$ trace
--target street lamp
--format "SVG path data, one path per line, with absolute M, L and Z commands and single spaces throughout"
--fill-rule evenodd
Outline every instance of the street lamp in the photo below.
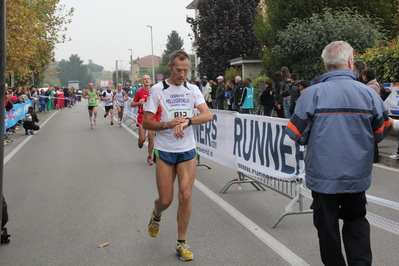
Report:
M 121 75 L 120 73 L 121 79 L 121 83 L 123 87 L 123 81 L 124 83 L 123 78 L 123 71 L 122 60 L 118 60 L 120 61 L 120 69 Z
M 135 81 L 134 76 L 134 69 L 132 55 L 132 49 L 127 49 L 130 50 L 131 54 L 130 56 L 131 72 L 131 82 L 132 84 L 130 85 L 134 86 L 134 79 Z
M 149 27 L 151 30 L 151 42 L 152 58 L 152 79 L 154 83 L 155 81 L 155 76 L 154 61 L 153 43 L 153 37 L 152 30 L 152 26 L 148 25 L 146 26 Z

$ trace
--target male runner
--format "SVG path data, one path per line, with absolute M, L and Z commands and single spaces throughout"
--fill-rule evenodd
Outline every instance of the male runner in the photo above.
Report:
M 94 85 L 93 83 L 89 83 L 88 85 L 89 89 L 84 91 L 82 97 L 86 99 L 88 99 L 88 108 L 89 116 L 91 127 L 92 130 L 96 124 L 97 112 L 97 103 L 98 97 L 96 89 L 94 89 Z M 94 117 L 93 119 L 93 115 L 94 113 Z
M 110 86 L 108 85 L 107 84 L 106 89 L 102 94 L 100 99 L 104 101 L 105 109 L 105 111 L 104 118 L 108 116 L 110 113 L 110 116 L 111 120 L 110 125 L 113 125 L 113 103 L 114 105 L 113 98 L 113 93 Z
M 149 75 L 143 75 L 142 80 L 143 88 L 136 92 L 135 96 L 131 103 L 131 107 L 138 107 L 138 112 L 137 123 L 139 130 L 138 146 L 141 150 L 146 139 L 146 130 L 143 128 L 142 123 L 144 113 L 146 106 L 147 99 L 151 88 L 151 80 Z M 148 165 L 153 165 L 154 163 L 152 159 L 152 154 L 154 146 L 154 131 L 148 131 L 148 152 L 147 161 Z
M 122 85 L 120 82 L 117 86 L 117 90 L 114 95 L 113 99 L 117 108 L 118 114 L 118 123 L 121 128 L 122 126 L 122 122 L 124 106 L 124 102 L 128 100 L 128 97 L 125 91 L 123 90 L 122 89 Z
M 156 237 L 159 231 L 162 212 L 168 208 L 172 202 L 174 191 L 174 183 L 177 174 L 178 184 L 178 198 L 179 202 L 177 215 L 178 231 L 176 250 L 182 260 L 192 260 L 193 256 L 185 240 L 192 209 L 191 195 L 196 173 L 196 144 L 192 125 L 198 125 L 211 121 L 213 118 L 200 90 L 197 86 L 185 82 L 185 78 L 190 70 L 190 58 L 186 52 L 179 50 L 171 54 L 168 65 L 171 75 L 167 80 L 152 86 L 147 102 L 143 123 L 143 129 L 157 131 L 155 137 L 154 150 L 156 157 L 156 181 L 159 195 L 155 202 L 155 204 L 148 227 L 148 231 L 151 237 Z M 158 111 L 159 105 L 161 108 L 160 121 L 153 121 L 153 117 Z M 200 114 L 194 117 L 194 108 L 197 108 Z

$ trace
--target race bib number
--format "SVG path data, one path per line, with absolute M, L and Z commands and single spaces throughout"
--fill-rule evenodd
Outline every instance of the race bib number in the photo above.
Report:
M 89 103 L 95 103 L 95 99 L 94 98 L 90 98 L 89 101 Z
M 146 110 L 146 106 L 147 102 L 144 102 L 142 105 L 143 110 Z
M 168 111 L 168 121 L 170 121 L 177 117 L 193 117 L 192 111 L 191 108 L 179 108 L 177 109 L 172 109 Z

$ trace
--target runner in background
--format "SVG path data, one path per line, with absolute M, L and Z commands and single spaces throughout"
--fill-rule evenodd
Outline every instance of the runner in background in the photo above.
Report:
M 97 112 L 97 101 L 98 99 L 97 92 L 94 88 L 94 84 L 93 83 L 89 83 L 88 85 L 89 89 L 84 91 L 82 97 L 86 99 L 88 99 L 88 106 L 89 118 L 91 126 L 91 129 L 93 129 L 96 124 Z
M 125 91 L 123 90 L 122 89 L 122 85 L 120 82 L 117 86 L 117 90 L 114 95 L 114 97 L 113 99 L 117 108 L 118 114 L 118 123 L 121 128 L 122 126 L 122 122 L 124 106 L 124 102 L 128 100 L 129 99 Z
M 144 75 L 142 78 L 143 89 L 137 91 L 131 103 L 131 107 L 138 107 L 137 125 L 139 129 L 138 147 L 141 149 L 146 139 L 146 135 L 147 131 L 143 128 L 142 123 L 147 100 L 151 87 L 151 80 L 149 75 Z M 154 131 L 148 130 L 148 152 L 147 161 L 148 165 L 153 165 L 154 163 L 152 159 L 152 154 L 154 146 Z
M 108 85 L 107 85 L 105 90 L 102 92 L 101 99 L 102 101 L 103 99 L 105 107 L 105 111 L 104 118 L 106 118 L 109 114 L 111 120 L 110 125 L 113 125 L 113 103 L 114 105 L 113 98 L 113 93 L 110 86 Z

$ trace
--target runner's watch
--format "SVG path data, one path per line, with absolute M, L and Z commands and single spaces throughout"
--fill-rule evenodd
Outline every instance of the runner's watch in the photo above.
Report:
M 188 120 L 189 120 L 188 126 L 191 126 L 192 124 L 192 119 L 188 117 L 185 118 Z

